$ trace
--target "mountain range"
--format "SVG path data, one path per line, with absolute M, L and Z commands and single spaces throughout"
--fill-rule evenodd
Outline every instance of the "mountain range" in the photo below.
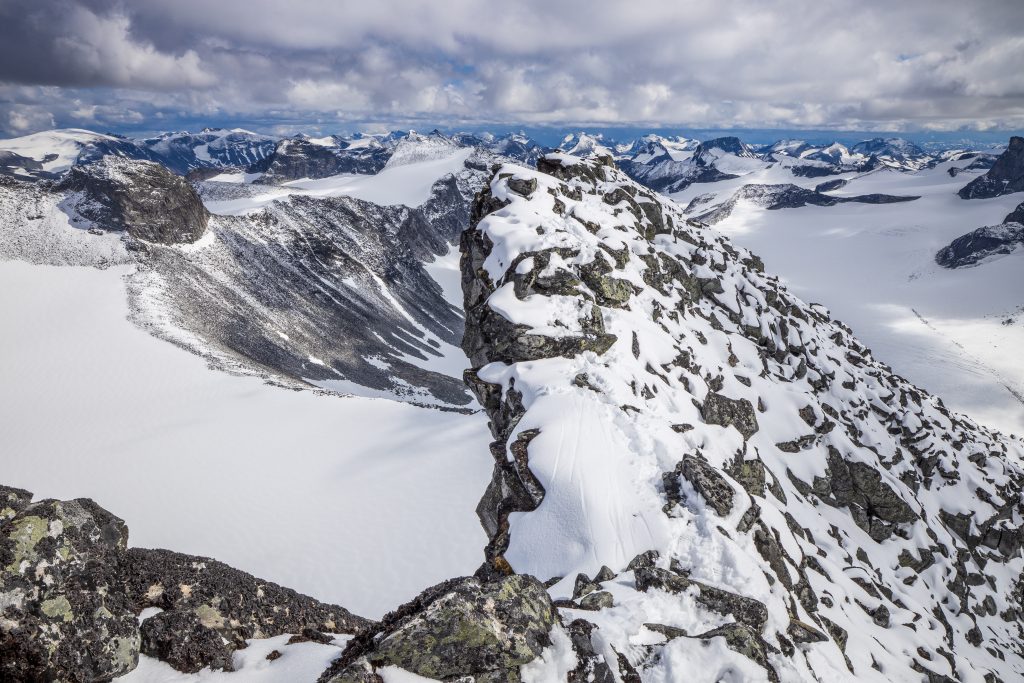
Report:
M 207 680 L 213 669 L 232 679 L 380 683 L 411 681 L 592 681 L 1015 680 L 1024 675 L 1021 641 L 1024 447 L 1024 371 L 1012 351 L 1024 343 L 1021 257 L 1024 234 L 1024 140 L 1012 138 L 1004 151 L 926 150 L 899 138 L 819 146 L 796 140 L 753 146 L 736 137 L 697 140 L 650 135 L 623 142 L 575 132 L 550 150 L 522 135 L 415 133 L 275 139 L 242 130 L 209 129 L 134 140 L 75 129 L 0 141 L 0 277 L 10 293 L 1 312 L 16 333 L 4 342 L 12 453 L 0 500 L 0 672 L 9 680 Z M 177 398 L 138 406 L 198 355 L 229 398 L 210 401 L 188 383 Z M 70 344 L 119 392 L 98 406 L 96 385 L 76 382 L 57 356 Z M 116 509 L 147 510 L 145 491 L 170 507 L 125 523 Z M 62 279 L 82 284 L 71 309 L 51 290 Z M 482 532 L 458 531 L 474 505 Z M 129 546 L 128 526 L 147 544 L 183 552 Z M 48 409 L 62 428 L 39 434 Z M 135 326 L 108 330 L 119 315 Z M 242 412 L 224 418 L 224 399 Z M 359 459 L 331 460 L 353 447 Z M 146 366 L 160 353 L 169 369 Z

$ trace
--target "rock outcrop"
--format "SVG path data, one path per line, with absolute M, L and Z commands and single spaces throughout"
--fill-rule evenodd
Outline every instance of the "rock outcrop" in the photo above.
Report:
M 847 196 L 836 196 L 827 194 L 820 188 L 812 190 L 789 184 L 772 185 L 748 184 L 741 187 L 727 200 L 695 216 L 695 220 L 711 225 L 719 222 L 728 217 L 740 202 L 746 202 L 771 210 L 798 208 L 810 205 L 817 206 L 832 206 L 842 203 L 884 204 L 913 201 L 919 196 L 904 195 L 871 194 Z M 839 187 L 833 184 L 826 189 L 830 190 Z M 691 209 L 696 209 L 700 204 L 694 204 Z
M 127 549 L 128 529 L 124 522 L 89 499 L 62 501 L 50 499 L 32 502 L 30 492 L 0 486 L 0 679 L 14 683 L 37 681 L 104 681 L 134 670 L 141 652 L 162 659 L 184 673 L 207 667 L 231 669 L 231 652 L 246 645 L 245 640 L 308 630 L 331 633 L 353 633 L 371 624 L 341 607 L 328 605 L 208 559 L 159 550 Z M 147 607 L 163 611 L 139 623 L 138 616 Z
M 983 428 L 897 376 L 821 306 L 804 304 L 764 271 L 760 259 L 683 215 L 678 207 L 630 181 L 606 161 L 548 154 L 534 170 L 505 164 L 477 199 L 472 226 L 462 237 L 462 271 L 467 319 L 464 347 L 473 366 L 465 377 L 490 419 L 494 475 L 477 511 L 490 540 L 478 576 L 493 581 L 517 572 L 550 578 L 547 582 L 585 680 L 647 680 L 1013 680 L 1024 674 L 1018 618 L 1023 613 L 1021 559 L 1024 444 Z
M 1008 147 L 996 160 L 985 174 L 974 179 L 959 191 L 959 196 L 964 199 L 987 198 L 999 196 L 1016 192 L 1024 191 L 1024 137 L 1012 136 L 1009 141 Z
M 271 154 L 249 168 L 262 174 L 258 181 L 265 184 L 275 184 L 303 178 L 317 179 L 344 173 L 375 174 L 385 166 L 393 150 L 374 138 L 357 141 L 349 141 L 339 138 L 314 139 L 304 136 L 296 136 L 279 141 Z
M 447 681 L 470 680 L 482 683 L 516 683 L 521 680 L 519 667 L 536 659 L 551 642 L 549 634 L 558 617 L 544 586 L 531 576 L 514 575 L 487 582 L 471 577 L 453 579 L 428 589 L 412 601 L 390 613 L 378 624 L 353 639 L 337 661 L 320 679 L 321 683 L 369 683 L 380 680 L 374 672 L 380 667 L 394 666 L 430 679 Z
M 991 258 L 1012 253 L 1024 247 L 1024 202 L 1006 216 L 1001 224 L 979 228 L 956 239 L 936 253 L 935 260 L 938 265 L 948 268 L 957 268 L 973 266 Z
M 156 163 L 107 156 L 92 164 L 73 167 L 57 186 L 58 190 L 80 194 L 80 198 L 76 205 L 77 212 L 104 230 L 125 231 L 134 238 L 155 244 L 178 244 L 195 242 L 205 233 L 210 214 L 192 187 L 182 178 Z

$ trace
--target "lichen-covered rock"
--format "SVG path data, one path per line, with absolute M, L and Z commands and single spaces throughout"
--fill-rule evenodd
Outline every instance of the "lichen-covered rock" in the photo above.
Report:
M 233 647 L 229 646 L 218 631 L 204 624 L 204 619 L 194 612 L 183 611 L 179 612 L 164 612 L 146 619 L 141 625 L 142 653 L 168 663 L 176 670 L 187 673 L 195 673 L 206 667 L 231 671 Z
M 0 485 L 0 524 L 9 519 L 29 505 L 31 501 L 32 494 L 26 490 Z
M 380 667 L 395 666 L 425 677 L 438 680 L 456 680 L 466 676 L 475 680 L 519 682 L 519 667 L 535 659 L 550 642 L 549 633 L 558 616 L 543 585 L 531 576 L 513 575 L 490 582 L 468 577 L 450 580 L 429 589 L 413 600 L 385 617 L 380 624 L 352 639 L 341 657 L 320 678 L 321 683 L 349 683 L 372 680 L 373 671 Z
M 139 627 L 119 584 L 120 559 L 126 545 L 128 533 L 124 522 L 87 499 L 66 501 L 46 500 L 22 506 L 25 496 L 19 496 L 19 510 L 0 525 L 0 681 L 72 680 L 77 681 L 106 680 L 133 670 L 139 657 Z
M 209 214 L 195 190 L 182 178 L 173 174 L 160 164 L 110 156 L 90 165 L 73 167 L 66 177 L 57 185 L 58 189 L 81 193 L 83 200 L 76 205 L 78 212 L 107 230 L 126 230 L 132 237 L 149 242 L 163 244 L 192 243 L 199 239 L 206 230 Z
M 287 633 L 353 633 L 371 623 L 338 606 L 325 604 L 211 560 L 162 550 L 127 549 L 128 529 L 124 522 L 88 499 L 31 501 L 29 492 L 0 486 L 4 515 L 0 520 L 0 681 L 105 681 L 130 672 L 138 663 L 140 649 L 184 672 L 194 672 L 206 667 L 230 669 L 233 650 L 246 645 L 246 639 L 270 637 Z M 141 633 L 137 615 L 148 606 L 165 610 L 143 622 Z
M 249 638 L 264 638 L 283 633 L 301 633 L 305 628 L 334 633 L 354 633 L 371 623 L 339 606 L 325 604 L 295 591 L 258 578 L 212 559 L 167 551 L 134 548 L 127 551 L 124 560 L 124 577 L 125 593 L 136 613 L 150 607 L 196 615 L 201 626 L 215 631 L 234 648 L 242 647 Z

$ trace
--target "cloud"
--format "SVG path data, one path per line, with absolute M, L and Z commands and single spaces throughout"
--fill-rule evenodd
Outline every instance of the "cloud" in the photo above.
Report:
M 1024 36 L 1024 2 L 1009 0 L 974 4 L 951 0 L 837 0 L 827 3 L 806 0 L 692 0 L 688 2 L 589 0 L 525 0 L 496 4 L 487 0 L 447 0 L 443 5 L 415 0 L 309 0 L 287 3 L 271 0 L 149 0 L 124 4 L 113 0 L 8 0 L 0 4 L 0 79 L 9 85 L 0 87 L 0 129 L 15 108 L 36 107 L 51 112 L 58 122 L 84 119 L 88 111 L 97 125 L 131 126 L 120 110 L 136 112 L 143 126 L 164 127 L 172 121 L 202 117 L 268 120 L 278 125 L 413 121 L 633 125 L 957 129 L 1024 128 Z

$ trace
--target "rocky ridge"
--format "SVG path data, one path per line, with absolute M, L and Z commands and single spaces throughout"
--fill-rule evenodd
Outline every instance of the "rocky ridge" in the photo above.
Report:
M 938 265 L 948 268 L 959 268 L 973 266 L 993 257 L 1010 254 L 1024 246 L 1024 203 L 1020 203 L 1016 209 L 1007 215 L 1001 224 L 982 227 L 955 239 L 948 245 L 936 253 L 935 260 Z
M 465 376 L 490 417 L 496 469 L 477 512 L 491 539 L 481 577 L 526 573 L 545 578 L 574 643 L 577 663 L 597 680 L 814 680 L 1014 680 L 1024 673 L 1020 642 L 1023 445 L 979 426 L 892 372 L 821 306 L 804 304 L 764 271 L 759 259 L 710 230 L 687 223 L 679 208 L 639 186 L 604 161 L 549 154 L 534 170 L 506 164 L 477 202 L 473 226 L 463 236 L 463 283 L 467 320 L 464 348 L 474 367 Z
M 694 217 L 695 220 L 711 225 L 726 219 L 740 202 L 747 202 L 769 210 L 798 208 L 810 205 L 817 206 L 831 206 L 841 203 L 855 203 L 878 204 L 912 201 L 919 198 L 915 196 L 901 196 L 882 194 L 873 194 L 849 196 L 837 196 L 824 193 L 829 189 L 836 189 L 832 186 L 820 187 L 812 190 L 791 184 L 765 185 L 760 184 L 747 184 L 738 189 L 729 199 L 703 211 Z M 692 213 L 705 205 L 704 197 L 694 199 L 684 210 L 688 213 Z
M 1007 149 L 998 157 L 985 174 L 974 179 L 959 191 L 959 196 L 964 199 L 987 198 L 999 196 L 1016 192 L 1024 191 L 1024 138 L 1013 135 L 1010 139 Z

